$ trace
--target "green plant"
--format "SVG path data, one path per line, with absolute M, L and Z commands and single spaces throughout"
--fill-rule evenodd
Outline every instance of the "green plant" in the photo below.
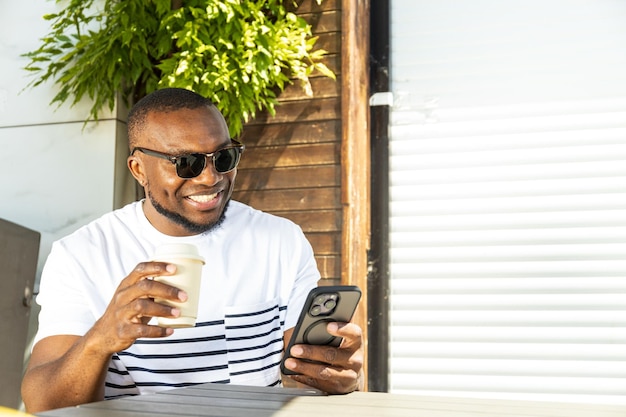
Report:
M 39 48 L 24 55 L 31 60 L 25 69 L 38 75 L 28 86 L 37 86 L 49 80 L 56 83 L 60 89 L 51 102 L 60 105 L 69 100 L 73 106 L 85 96 L 94 101 L 89 116 L 97 121 L 99 113 L 106 105 L 112 110 L 119 93 L 130 104 L 150 92 L 162 87 L 179 87 L 191 89 L 212 99 L 227 119 L 233 136 L 240 134 L 244 122 L 254 117 L 258 110 L 266 109 L 274 115 L 277 89 L 282 91 L 291 80 L 299 80 L 306 91 L 310 93 L 309 75 L 315 70 L 334 79 L 334 75 L 321 61 L 326 51 L 313 49 L 316 39 L 312 37 L 310 24 L 286 9 L 282 0 L 55 0 L 66 5 L 59 13 L 47 15 L 43 18 L 52 22 L 50 33 L 41 39 L 42 43 Z

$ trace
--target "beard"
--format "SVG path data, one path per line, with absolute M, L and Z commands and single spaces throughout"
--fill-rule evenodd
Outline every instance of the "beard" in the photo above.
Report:
M 148 190 L 147 196 L 157 212 L 171 221 L 183 227 L 189 232 L 193 234 L 199 234 L 212 231 L 220 227 L 224 221 L 226 212 L 230 203 L 230 199 L 227 201 L 221 214 L 217 221 L 205 224 L 197 223 L 193 222 L 180 214 L 169 210 L 162 206 L 152 195 Z

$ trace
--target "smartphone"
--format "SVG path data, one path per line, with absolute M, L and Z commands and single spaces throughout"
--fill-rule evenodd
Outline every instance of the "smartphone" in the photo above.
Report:
M 296 373 L 284 367 L 284 361 L 290 357 L 289 352 L 294 344 L 328 345 L 338 347 L 343 338 L 331 335 L 326 331 L 326 327 L 329 322 L 350 322 L 361 297 L 361 290 L 356 286 L 321 286 L 311 290 L 308 295 L 281 363 L 281 371 L 286 375 L 292 375 Z

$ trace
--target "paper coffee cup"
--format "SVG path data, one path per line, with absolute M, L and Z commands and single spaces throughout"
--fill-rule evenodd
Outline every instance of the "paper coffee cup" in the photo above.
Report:
M 205 262 L 203 258 L 199 255 L 197 247 L 191 244 L 166 244 L 158 247 L 154 255 L 154 261 L 166 262 L 176 265 L 177 269 L 175 275 L 161 276 L 154 277 L 154 279 L 185 291 L 189 297 L 186 302 L 174 302 L 167 300 L 159 299 L 155 299 L 156 302 L 168 305 L 179 309 L 181 314 L 178 318 L 158 317 L 157 321 L 160 326 L 173 328 L 192 327 L 195 325 L 197 317 L 201 282 L 202 268 Z

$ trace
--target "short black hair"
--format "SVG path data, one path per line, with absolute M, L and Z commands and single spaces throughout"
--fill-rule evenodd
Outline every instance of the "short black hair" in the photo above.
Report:
M 132 108 L 129 113 L 127 125 L 129 145 L 132 149 L 137 137 L 145 122 L 147 115 L 152 112 L 160 112 L 165 113 L 185 109 L 196 109 L 202 107 L 215 107 L 215 104 L 209 99 L 190 90 L 179 88 L 164 88 L 153 92 L 140 99 Z

